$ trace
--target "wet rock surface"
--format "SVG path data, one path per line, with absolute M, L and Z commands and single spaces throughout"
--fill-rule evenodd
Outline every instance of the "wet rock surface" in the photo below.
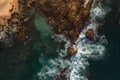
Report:
M 94 34 L 95 36 L 94 31 L 93 29 L 88 29 L 85 34 L 88 39 L 93 40 L 94 40 Z
M 62 33 L 66 35 L 70 40 L 73 44 L 75 42 L 83 28 L 84 28 L 86 23 L 87 25 L 90 21 L 90 11 L 93 0 L 89 0 L 87 4 L 85 1 L 86 0 L 65 0 L 67 1 L 61 0 L 28 0 L 21 1 L 19 0 L 19 12 L 15 12 L 11 13 L 11 17 L 9 19 L 5 20 L 5 24 L 0 25 L 1 26 L 1 32 L 4 31 L 6 36 L 3 40 L 3 38 L 1 38 L 1 45 L 4 47 L 0 47 L 1 50 L 0 55 L 0 64 L 3 64 L 1 65 L 0 66 L 0 76 L 1 80 L 7 80 L 9 77 L 9 80 L 29 80 L 31 79 L 28 79 L 28 75 L 30 78 L 33 77 L 31 73 L 35 73 L 36 74 L 37 72 L 34 66 L 39 66 L 37 65 L 36 65 L 39 60 L 33 59 L 29 59 L 32 57 L 37 55 L 37 54 L 30 52 L 31 42 L 33 42 L 37 41 L 38 37 L 38 33 L 39 34 L 35 28 L 33 21 L 35 16 L 33 14 L 37 13 L 36 12 L 43 16 L 48 24 L 48 25 L 53 26 L 56 31 L 55 33 Z M 93 38 L 93 31 L 91 30 L 90 30 L 85 34 L 89 37 L 87 38 Z M 69 54 L 76 54 L 77 52 L 78 51 L 71 48 L 68 51 Z M 65 71 L 64 68 L 61 72 L 61 74 L 64 78 L 65 77 L 64 72 Z M 32 13 L 30 14 L 29 15 L 29 10 Z M 32 61 L 36 61 L 35 63 L 32 63 Z M 62 78 L 60 78 L 60 80 L 65 80 Z M 29 73 L 24 73 L 26 72 L 31 72 Z M 27 76 L 27 78 L 25 77 L 23 76 Z M 35 35 L 32 34 L 34 33 Z
M 38 0 L 37 3 L 38 5 L 39 3 L 38 8 L 38 9 L 40 13 L 41 14 L 45 17 L 48 22 L 48 24 L 53 26 L 58 32 L 66 34 L 67 36 L 71 41 L 72 42 L 74 43 L 75 41 L 78 37 L 78 36 L 84 27 L 85 24 L 88 23 L 89 23 L 90 17 L 90 11 L 93 0 L 89 0 L 86 4 L 86 1 L 84 0 L 66 0 L 68 1 L 60 0 L 50 0 L 44 1 L 46 0 L 40 0 L 40 1 Z

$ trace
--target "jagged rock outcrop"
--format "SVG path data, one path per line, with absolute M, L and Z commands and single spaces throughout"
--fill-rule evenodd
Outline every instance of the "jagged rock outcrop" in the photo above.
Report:
M 78 51 L 76 49 L 70 48 L 69 47 L 68 52 L 71 56 L 72 55 L 77 53 Z
M 85 25 L 86 24 L 90 22 L 90 11 L 93 0 L 87 0 L 89 1 L 85 0 L 37 0 L 36 2 L 38 7 L 37 7 L 39 12 L 45 17 L 49 24 L 50 25 L 51 25 L 56 29 L 57 29 L 58 32 L 66 34 L 69 39 L 70 39 L 73 44 L 74 42 L 78 37 L 78 36 L 84 27 Z
M 94 30 L 92 29 L 88 29 L 85 34 L 88 39 L 93 40 L 94 40 L 94 35 L 95 37 Z

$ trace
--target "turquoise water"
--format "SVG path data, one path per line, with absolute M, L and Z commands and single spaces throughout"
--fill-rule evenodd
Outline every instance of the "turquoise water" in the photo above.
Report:
M 41 16 L 37 14 L 36 15 L 34 22 L 35 26 L 39 33 L 39 37 L 37 42 L 34 42 L 33 46 L 32 47 L 33 53 L 37 53 L 39 56 L 38 58 L 39 64 L 42 66 L 37 68 L 39 69 L 38 72 L 34 75 L 37 75 L 37 73 L 42 72 L 41 74 L 43 74 L 47 72 L 48 70 L 46 71 L 47 68 L 45 68 L 46 66 L 50 67 L 51 66 L 55 67 L 54 65 L 49 63 L 49 60 L 53 59 L 53 60 L 58 57 L 58 52 L 56 51 L 64 47 L 63 43 L 61 43 L 55 42 L 55 41 L 52 37 L 52 36 L 54 33 L 54 31 L 52 27 L 47 25 L 45 20 L 46 19 Z M 51 78 L 46 75 L 42 76 L 43 78 L 43 80 L 51 80 L 49 79 Z M 39 79 L 39 76 L 38 77 Z
M 92 8 L 91 15 L 92 19 L 90 24 L 86 26 L 88 27 L 84 29 L 79 36 L 73 47 L 78 50 L 77 54 L 75 54 L 72 58 L 71 56 L 71 60 L 63 58 L 66 56 L 61 56 L 59 51 L 58 53 L 57 50 L 61 50 L 61 46 L 65 47 L 64 46 L 64 44 L 58 43 L 53 40 L 57 38 L 56 37 L 53 39 L 51 38 L 54 34 L 52 27 L 46 25 L 45 19 L 39 15 L 37 14 L 36 14 L 34 23 L 37 30 L 38 30 L 39 34 L 39 36 L 38 41 L 33 44 L 33 48 L 31 49 L 35 50 L 34 52 L 34 54 L 36 50 L 39 55 L 39 62 L 42 66 L 40 67 L 40 71 L 36 74 L 39 78 L 41 80 L 56 80 L 59 75 L 59 70 L 66 67 L 69 69 L 66 71 L 67 79 L 65 80 L 78 80 L 82 79 L 83 80 L 87 80 L 87 77 L 83 76 L 86 74 L 84 74 L 86 70 L 89 65 L 89 62 L 88 64 L 87 59 L 95 59 L 95 60 L 100 58 L 104 55 L 105 51 L 105 47 L 104 46 L 106 43 L 105 37 L 99 36 L 97 36 L 97 32 L 95 33 L 96 35 L 95 37 L 99 37 L 97 41 L 96 42 L 88 40 L 85 36 L 85 34 L 84 34 L 87 29 L 92 28 L 94 30 L 95 30 L 99 27 L 99 23 L 95 20 L 97 20 L 96 17 L 103 18 L 104 15 L 105 17 L 106 12 L 107 12 L 98 5 L 96 8 L 96 6 Z M 57 35 L 57 37 L 58 39 L 64 38 L 66 37 L 62 37 L 60 38 L 60 35 Z M 67 52 L 62 52 L 65 54 L 67 54 Z M 68 40 L 64 40 L 68 42 L 70 41 Z M 64 48 L 63 51 L 65 51 Z M 82 50 L 85 49 L 85 51 Z
M 65 72 L 68 74 L 74 68 L 73 73 L 77 65 L 78 72 L 77 70 L 77 73 L 84 71 L 86 68 L 86 66 L 89 66 L 88 70 L 90 71 L 90 75 L 88 79 L 91 80 L 120 80 L 120 70 L 119 72 L 120 66 L 120 61 L 119 63 L 120 57 L 120 43 L 119 45 L 120 37 L 120 26 L 119 21 L 120 15 L 119 8 L 119 1 L 115 0 L 111 3 L 115 4 L 110 6 L 112 6 L 112 11 L 109 12 L 106 17 L 105 20 L 106 21 L 104 25 L 105 29 L 104 33 L 108 42 L 107 46 L 104 47 L 100 45 L 106 40 L 99 40 L 96 45 L 96 43 L 95 42 L 91 42 L 85 38 L 84 37 L 84 30 L 82 31 L 83 35 L 81 35 L 76 44 L 74 47 L 78 49 L 79 53 L 78 54 L 73 56 L 69 59 L 70 58 L 66 57 L 67 54 L 65 48 L 66 41 L 68 41 L 67 47 L 68 45 L 69 47 L 69 42 L 64 35 L 55 35 L 53 27 L 47 25 L 44 17 L 41 16 L 36 13 L 34 19 L 34 26 L 29 25 L 33 28 L 33 33 L 31 28 L 31 31 L 30 36 L 36 36 L 30 44 L 26 46 L 22 46 L 19 40 L 20 39 L 13 40 L 14 44 L 12 48 L 6 47 L 2 47 L 5 45 L 2 43 L 0 43 L 0 80 L 66 80 L 68 79 L 59 78 L 58 73 L 59 69 L 67 67 L 70 67 L 69 71 Z M 104 58 L 97 61 L 88 61 L 91 63 L 88 63 L 85 53 L 89 54 L 88 55 L 87 57 L 91 57 L 89 56 L 92 55 L 87 53 L 94 52 L 98 53 L 96 54 L 95 55 L 101 55 L 105 47 L 108 49 L 107 50 L 107 54 Z M 98 8 L 97 8 L 92 11 L 95 11 L 94 16 L 95 14 L 98 18 L 101 16 L 103 16 L 106 11 L 104 12 L 100 12 L 102 11 Z M 94 28 L 98 26 L 97 22 L 92 22 L 96 24 L 91 24 L 91 25 L 87 27 Z M 86 52 L 84 52 L 82 54 L 81 50 L 82 48 L 86 48 L 89 50 Z M 73 63 L 77 62 L 75 61 L 80 62 L 79 64 L 73 64 L 71 69 L 71 66 L 70 68 L 71 62 Z M 96 56 L 94 56 L 94 53 L 92 57 L 96 59 Z M 79 70 L 78 66 L 82 69 Z M 55 38 L 59 38 L 56 41 Z M 84 56 L 86 57 L 84 59 L 83 55 Z M 100 57 L 98 56 L 97 56 L 98 59 Z M 83 61 L 84 64 L 81 63 Z M 72 80 L 74 77 L 73 75 Z M 104 5 L 107 6 L 107 4 Z
M 31 33 L 29 34 L 32 39 L 31 35 L 32 36 L 33 36 L 32 42 L 25 46 L 21 45 L 22 44 L 19 38 L 13 40 L 13 46 L 9 48 L 10 47 L 4 47 L 5 44 L 4 43 L 0 43 L 1 46 L 0 47 L 1 51 L 0 49 L 0 80 L 38 80 L 39 78 L 39 76 L 37 76 L 37 72 L 38 74 L 45 65 L 51 65 L 49 64 L 48 64 L 48 60 L 51 59 L 52 59 L 58 56 L 58 54 L 56 50 L 63 47 L 62 43 L 58 43 L 54 41 L 51 37 L 52 34 L 53 36 L 54 32 L 53 28 L 47 25 L 44 19 L 44 18 L 37 14 L 36 15 L 34 21 L 35 26 L 27 24 L 29 25 L 27 26 L 31 26 L 30 28 Z

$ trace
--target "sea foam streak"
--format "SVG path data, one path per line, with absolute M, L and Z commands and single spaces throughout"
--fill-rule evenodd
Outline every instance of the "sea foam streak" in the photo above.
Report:
M 77 40 L 75 45 L 72 46 L 79 51 L 78 52 L 78 53 L 71 57 L 72 65 L 71 71 L 69 76 L 68 80 L 89 80 L 84 76 L 83 76 L 86 69 L 89 64 L 87 61 L 89 59 L 99 59 L 103 57 L 105 53 L 106 48 L 105 47 L 105 46 L 107 42 L 107 40 L 106 40 L 104 35 L 100 36 L 98 35 L 98 31 L 97 31 L 99 26 L 103 23 L 100 22 L 96 20 L 101 19 L 103 19 L 108 11 L 109 10 L 105 10 L 104 7 L 103 9 L 101 4 L 98 0 L 94 0 L 91 11 L 91 23 L 85 28 L 83 30 L 79 36 Z M 93 29 L 95 32 L 95 38 L 94 36 L 95 40 L 93 42 L 87 39 L 85 35 L 85 33 L 87 30 L 88 29 Z
M 57 52 L 60 54 L 58 54 L 58 58 L 50 59 L 49 58 L 46 63 L 46 60 L 43 58 L 45 58 L 44 54 L 41 54 L 40 58 L 39 59 L 40 63 L 44 66 L 38 74 L 39 75 L 39 79 L 42 80 L 56 80 L 56 78 L 58 78 L 60 74 L 60 69 L 66 68 L 70 67 L 71 63 L 71 61 L 67 59 L 64 59 L 64 58 L 67 54 L 67 50 L 70 45 L 70 41 L 66 39 L 64 35 L 63 34 L 59 35 L 56 35 L 56 34 L 52 36 L 55 40 L 55 41 L 58 40 L 58 42 L 64 41 L 67 43 L 64 45 L 65 49 L 61 49 L 59 50 L 58 48 Z
M 94 59 L 96 60 L 102 58 L 104 55 L 106 50 L 105 46 L 107 42 L 104 35 L 100 36 L 98 34 L 98 27 L 103 23 L 98 21 L 98 20 L 102 20 L 105 17 L 106 13 L 110 10 L 104 10 L 106 9 L 102 7 L 102 2 L 101 4 L 100 0 L 94 0 L 91 11 L 91 23 L 86 26 L 83 30 L 79 36 L 77 40 L 73 46 L 73 48 L 78 50 L 77 54 L 73 55 L 70 59 L 70 60 L 64 58 L 67 54 L 67 50 L 70 45 L 70 41 L 66 39 L 63 35 L 55 35 L 52 37 L 56 39 L 55 40 L 59 42 L 63 40 L 64 41 L 66 41 L 65 50 L 61 50 L 60 49 L 58 58 L 54 59 L 51 59 L 47 62 L 48 64 L 44 66 L 38 74 L 40 79 L 41 80 L 56 80 L 56 79 L 59 75 L 60 74 L 59 70 L 62 68 L 66 68 L 67 66 L 67 70 L 65 71 L 67 80 L 88 80 L 86 76 L 85 75 L 86 69 L 89 65 L 88 61 L 86 60 L 90 59 Z M 90 41 L 90 40 L 86 38 L 85 33 L 87 30 L 88 29 L 93 29 L 95 32 L 95 39 L 94 41 Z M 40 62 L 42 62 L 42 56 L 40 59 Z M 87 3 L 86 1 L 85 6 Z M 87 1 L 89 0 L 85 0 Z

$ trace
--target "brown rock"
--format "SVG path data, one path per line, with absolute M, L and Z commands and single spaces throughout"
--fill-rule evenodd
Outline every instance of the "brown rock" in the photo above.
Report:
M 88 39 L 93 40 L 94 38 L 94 34 L 95 36 L 94 31 L 93 29 L 88 29 L 85 34 Z
M 72 55 L 77 53 L 77 50 L 73 49 L 74 48 L 69 48 L 68 51 L 69 54 Z
M 93 0 L 89 0 L 89 2 L 85 5 L 84 6 L 85 0 L 36 0 L 38 10 L 40 13 L 41 14 L 44 16 L 49 24 L 50 25 L 51 25 L 59 32 L 57 33 L 62 33 L 66 35 L 71 41 L 73 43 L 75 42 L 79 35 L 82 30 L 83 29 L 86 22 L 89 22 L 90 18 L 90 11 Z
M 68 69 L 66 68 L 64 68 L 60 70 L 60 77 L 61 77 L 65 78 L 66 76 L 64 72 Z

